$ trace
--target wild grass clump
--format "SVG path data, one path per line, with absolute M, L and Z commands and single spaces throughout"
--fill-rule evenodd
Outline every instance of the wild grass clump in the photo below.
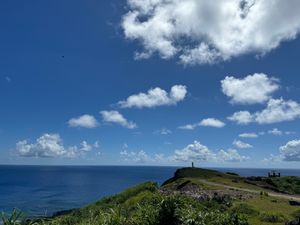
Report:
M 259 212 L 252 206 L 245 203 L 240 203 L 242 204 L 239 204 L 235 206 L 231 209 L 231 212 L 237 214 L 241 214 L 249 216 L 255 216 L 259 215 Z
M 265 222 L 274 223 L 278 223 L 285 222 L 287 219 L 284 215 L 275 213 L 261 212 L 263 213 L 260 213 L 259 217 L 260 221 Z
M 2 212 L 0 215 L 1 220 L 0 221 L 2 221 L 3 225 L 18 225 L 23 223 L 24 218 L 25 218 L 23 213 L 19 210 L 17 209 L 13 209 L 12 213 L 9 215 Z

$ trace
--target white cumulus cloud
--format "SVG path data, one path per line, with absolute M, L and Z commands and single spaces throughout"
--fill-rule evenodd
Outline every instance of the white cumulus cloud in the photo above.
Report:
M 247 77 L 241 79 L 230 76 L 231 77 L 227 76 L 224 80 L 221 81 L 222 90 L 224 94 L 230 98 L 230 102 L 234 104 L 248 104 L 263 103 L 271 98 L 271 94 L 279 88 L 279 85 L 277 84 L 277 80 L 273 78 L 269 78 L 266 74 L 260 73 L 254 73 L 256 74 L 245 76 Z
M 239 154 L 236 150 L 232 149 L 226 150 L 228 151 L 221 150 L 215 153 L 206 146 L 202 144 L 198 141 L 194 141 L 193 143 L 188 145 L 182 149 L 178 150 L 175 150 L 174 156 L 170 157 L 173 161 L 186 162 L 195 162 L 199 161 L 216 162 L 239 162 L 244 161 L 249 159 L 249 157 L 243 156 Z
M 220 150 L 217 155 L 217 157 L 219 161 L 228 162 L 240 162 L 245 161 L 249 159 L 249 157 L 240 155 L 237 150 L 233 149 L 230 149 L 226 151 L 222 150 Z
M 82 141 L 80 145 L 80 150 L 84 151 L 88 151 L 92 150 L 93 146 L 89 144 L 85 141 Z
M 206 118 L 197 123 L 192 124 L 188 124 L 184 125 L 178 127 L 178 129 L 189 130 L 193 130 L 198 127 L 200 126 L 209 127 L 221 128 L 225 126 L 226 124 L 220 120 L 213 118 Z
M 139 52 L 136 52 L 136 58 L 148 58 L 156 52 L 164 59 L 176 57 L 184 64 L 211 64 L 220 61 L 225 61 L 241 55 L 248 54 L 263 55 L 276 48 L 283 42 L 295 39 L 299 33 L 300 27 L 300 2 L 297 0 L 290 0 L 287 5 L 287 1 L 277 0 L 268 1 L 262 0 L 228 0 L 218 1 L 196 0 L 127 0 L 128 12 L 123 16 L 122 25 L 126 39 L 135 40 L 142 44 L 143 49 Z
M 158 106 L 169 105 L 176 105 L 178 102 L 183 101 L 187 94 L 187 90 L 186 86 L 182 85 L 174 85 L 171 89 L 169 93 L 166 91 L 158 87 L 150 89 L 147 93 L 141 93 L 134 95 L 129 96 L 126 100 L 118 102 L 118 105 L 122 108 L 130 108 L 134 107 L 139 108 L 153 108 Z
M 189 130 L 193 130 L 199 125 L 197 124 L 187 124 L 185 125 L 179 126 L 178 129 Z
M 269 124 L 282 122 L 287 121 L 291 121 L 300 118 L 300 104 L 292 100 L 287 100 L 287 101 L 281 98 L 279 99 L 270 99 L 267 104 L 266 108 L 261 111 L 258 111 L 254 113 L 250 113 L 249 111 L 242 111 L 236 112 L 232 115 L 228 117 L 229 120 L 234 121 L 239 124 L 248 124 L 252 122 L 255 122 L 259 124 Z
M 47 133 L 36 139 L 35 143 L 30 143 L 26 140 L 19 141 L 16 145 L 16 150 L 19 156 L 26 157 L 31 157 L 50 158 L 61 157 L 72 158 L 80 156 L 89 151 L 92 150 L 92 146 L 85 141 L 82 142 L 79 147 L 75 146 L 66 147 L 63 145 L 63 141 L 59 134 L 47 134 Z
M 225 126 L 225 123 L 217 119 L 213 118 L 206 118 L 208 119 L 204 119 L 198 124 L 201 126 L 208 126 L 212 127 L 221 128 Z
M 253 120 L 253 116 L 250 112 L 246 111 L 238 111 L 240 112 L 236 112 L 232 115 L 228 117 L 228 119 L 237 123 L 237 124 L 241 124 L 244 125 L 252 122 Z
M 279 99 L 270 99 L 268 103 L 266 108 L 260 112 L 255 113 L 255 121 L 260 124 L 268 124 L 286 121 L 291 121 L 295 119 L 300 118 L 300 107 L 299 103 L 295 102 L 296 101 L 290 100 L 286 101 L 281 98 Z
M 129 121 L 120 113 L 117 111 L 114 110 L 110 111 L 101 111 L 100 113 L 102 116 L 104 122 L 115 123 L 120 125 L 129 129 L 133 129 L 137 128 L 137 126 L 134 122 L 130 121 Z
M 253 148 L 253 146 L 251 144 L 243 142 L 243 141 L 238 140 L 234 140 L 233 143 L 234 146 L 241 149 Z
M 275 128 L 273 129 L 268 131 L 268 134 L 273 134 L 271 135 L 279 136 L 283 135 L 283 132 L 277 128 Z
M 86 114 L 76 118 L 71 118 L 68 122 L 69 126 L 72 127 L 79 127 L 90 128 L 94 128 L 98 126 L 98 123 L 96 119 L 91 115 Z
M 293 140 L 286 143 L 286 145 L 280 147 L 280 151 L 282 160 L 285 161 L 300 161 L 300 140 Z
M 175 150 L 174 159 L 176 161 L 185 161 L 183 162 L 192 161 L 206 161 L 210 160 L 215 157 L 215 154 L 210 150 L 209 150 L 207 146 L 203 145 L 199 142 L 198 141 L 194 141 L 193 143 L 188 145 L 184 148 L 180 150 Z
M 126 161 L 130 161 L 138 163 L 143 163 L 147 162 L 152 161 L 151 157 L 144 151 L 143 150 L 137 151 L 138 152 L 132 151 L 122 150 L 120 153 L 121 157 Z

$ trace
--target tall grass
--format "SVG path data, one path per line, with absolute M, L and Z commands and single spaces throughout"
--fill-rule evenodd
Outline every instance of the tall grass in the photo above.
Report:
M 25 217 L 23 213 L 19 210 L 17 209 L 13 209 L 12 213 L 9 215 L 5 213 L 2 212 L 0 216 L 1 220 L 3 224 L 4 225 L 17 225 L 22 224 Z

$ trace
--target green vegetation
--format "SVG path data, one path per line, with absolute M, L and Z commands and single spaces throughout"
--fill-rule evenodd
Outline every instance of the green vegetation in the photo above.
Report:
M 284 192 L 292 194 L 300 194 L 300 178 L 298 177 L 277 177 L 275 178 L 270 178 L 271 181 L 270 182 L 268 178 L 266 181 L 266 182 L 270 183 L 275 187 L 281 192 Z
M 11 214 L 12 215 L 7 215 L 3 213 L 1 213 L 0 217 L 3 224 L 6 225 L 16 225 L 20 224 L 20 221 L 24 220 L 24 214 L 20 211 L 16 209 L 14 209 Z
M 278 177 L 274 178 L 258 177 L 247 178 L 238 176 L 237 174 L 227 173 L 221 173 L 217 171 L 197 168 L 184 168 L 178 170 L 172 178 L 168 180 L 163 184 L 163 188 L 171 188 L 176 189 L 189 182 L 207 190 L 223 190 L 229 187 L 233 190 L 237 188 L 241 190 L 251 190 L 253 194 L 250 198 L 240 200 L 236 198 L 233 202 L 233 206 L 230 208 L 231 212 L 240 215 L 244 215 L 248 220 L 249 224 L 258 225 L 284 224 L 282 221 L 286 222 L 291 220 L 296 217 L 300 217 L 300 211 L 297 207 L 289 205 L 289 200 L 278 197 L 269 196 L 272 191 L 286 193 L 297 194 L 297 188 L 299 188 L 299 177 Z
M 128 189 L 117 195 L 107 198 L 83 208 L 74 210 L 67 214 L 51 218 L 45 218 L 30 222 L 31 224 L 40 225 L 38 224 L 49 225 L 69 225 L 73 224 L 86 225 L 88 224 L 93 225 L 159 225 L 225 225 L 248 225 L 247 219 L 243 216 L 241 216 L 236 213 L 232 212 L 226 207 L 217 207 L 218 203 L 214 202 L 208 202 L 202 203 L 186 196 L 178 195 L 171 195 L 167 196 L 162 194 L 155 183 L 147 182 Z M 29 221 L 23 221 L 15 224 L 29 224 Z M 3 223 L 8 225 L 12 223 Z
M 241 177 L 234 173 L 226 172 L 228 173 L 222 173 L 214 170 L 194 168 L 183 168 L 176 171 L 175 175 L 164 183 L 163 186 L 172 183 L 181 179 L 193 179 L 194 182 L 204 180 L 233 187 L 239 188 L 243 188 L 265 192 L 268 191 L 280 192 L 290 194 L 300 194 L 300 177 L 276 177 L 272 178 L 264 177 Z
M 143 183 L 128 189 L 114 196 L 104 198 L 101 200 L 85 207 L 58 214 L 50 218 L 42 218 L 35 220 L 25 220 L 23 214 L 16 210 L 14 210 L 11 216 L 3 215 L 1 217 L 4 225 L 249 225 L 281 225 L 291 220 L 300 216 L 300 211 L 298 207 L 290 205 L 288 199 L 270 195 L 270 186 L 280 189 L 286 187 L 287 183 L 291 184 L 287 191 L 297 193 L 298 182 L 299 178 L 251 178 L 250 180 L 231 173 L 222 173 L 212 170 L 192 168 L 184 168 L 176 171 L 175 176 L 164 183 L 162 187 L 158 187 L 156 183 L 150 182 Z M 271 185 L 266 188 L 262 188 L 266 184 Z
M 203 180 L 210 182 L 229 186 L 239 188 L 244 188 L 256 190 L 265 190 L 254 183 L 249 183 L 245 182 L 246 178 L 238 176 L 238 175 L 230 173 L 222 173 L 214 170 L 195 168 L 183 168 L 178 170 L 177 170 L 174 176 L 165 182 L 164 182 L 162 186 L 168 185 L 183 179 L 188 180 L 192 180 L 195 182 L 201 183 L 213 187 L 207 183 L 202 182 L 205 181 Z
M 260 221 L 265 222 L 276 223 L 285 222 L 287 220 L 282 214 L 274 213 L 262 212 L 260 215 Z
M 163 186 L 173 182 L 181 178 L 192 178 L 209 179 L 213 178 L 218 177 L 229 179 L 235 179 L 236 177 L 236 175 L 226 174 L 213 170 L 206 169 L 192 168 L 188 168 L 190 167 L 186 168 L 179 169 L 175 172 L 174 177 L 170 178 L 170 179 L 163 183 Z
M 243 214 L 249 216 L 255 216 L 259 215 L 259 211 L 258 211 L 251 205 L 245 203 L 241 203 L 239 204 L 238 204 L 231 208 L 231 211 L 237 214 Z

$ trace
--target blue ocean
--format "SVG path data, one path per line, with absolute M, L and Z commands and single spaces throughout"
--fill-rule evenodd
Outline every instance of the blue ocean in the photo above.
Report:
M 11 212 L 12 208 L 17 208 L 25 212 L 27 216 L 49 216 L 58 211 L 80 207 L 100 199 L 105 196 L 111 195 L 120 192 L 126 188 L 145 181 L 154 181 L 160 184 L 173 175 L 177 168 L 173 167 L 120 166 L 0 166 L 0 212 Z M 267 174 L 270 169 L 244 169 L 222 168 L 214 168 L 223 172 L 234 172 L 244 176 L 262 176 Z M 300 176 L 300 170 L 290 170 L 284 169 L 279 171 L 286 176 Z

